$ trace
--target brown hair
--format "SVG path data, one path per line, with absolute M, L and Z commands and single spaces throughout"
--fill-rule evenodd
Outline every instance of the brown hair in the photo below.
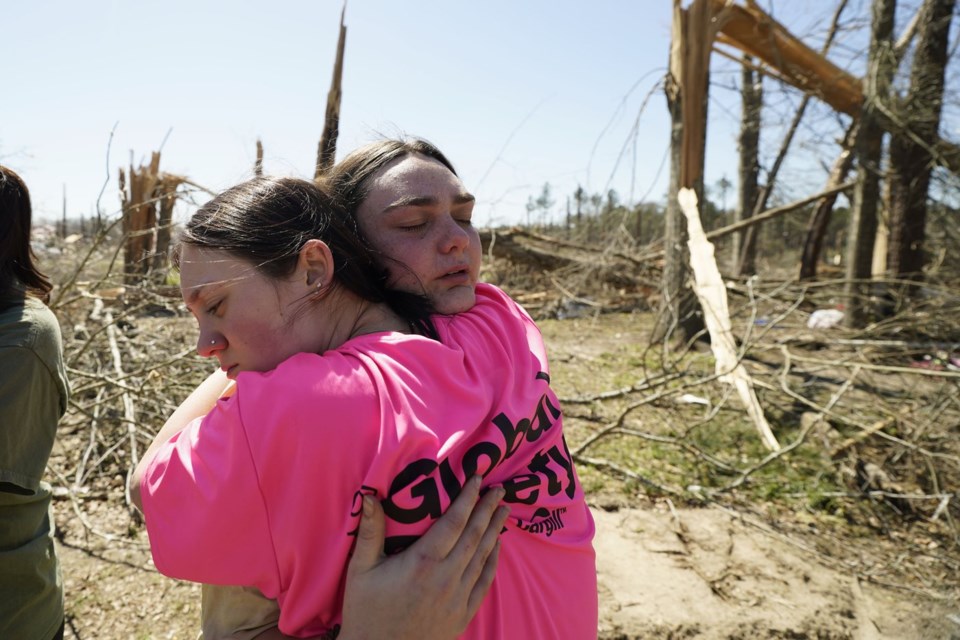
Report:
M 50 279 L 35 266 L 36 258 L 30 243 L 30 236 L 32 220 L 32 211 L 29 191 L 20 176 L 10 169 L 0 165 L 0 297 L 8 298 L 22 292 L 32 295 L 47 303 L 52 286 Z
M 265 275 L 277 279 L 290 275 L 295 269 L 300 250 L 309 239 L 320 239 L 329 246 L 334 258 L 334 278 L 338 284 L 365 300 L 387 304 L 403 319 L 413 324 L 425 335 L 436 336 L 429 317 L 434 309 L 424 296 L 388 288 L 386 271 L 377 263 L 376 256 L 359 234 L 355 220 L 344 212 L 322 185 L 294 178 L 257 177 L 228 189 L 201 207 L 191 218 L 181 233 L 173 261 L 179 266 L 180 245 L 185 244 L 203 248 L 222 250 L 251 263 Z

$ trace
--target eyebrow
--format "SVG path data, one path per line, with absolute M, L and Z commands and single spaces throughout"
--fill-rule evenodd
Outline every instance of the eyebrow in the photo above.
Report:
M 196 285 L 188 292 L 185 298 L 185 304 L 189 307 L 197 301 L 205 291 L 212 289 L 218 289 L 223 283 L 213 283 Z
M 407 207 L 432 206 L 440 203 L 437 198 L 429 196 L 407 196 L 398 199 L 383 209 L 382 213 L 388 213 L 396 209 Z M 476 197 L 466 191 L 453 196 L 453 205 L 459 205 L 466 204 L 475 202 Z

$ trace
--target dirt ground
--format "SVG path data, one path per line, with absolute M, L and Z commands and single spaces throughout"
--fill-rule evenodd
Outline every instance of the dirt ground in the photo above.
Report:
M 921 580 L 912 585 L 890 566 L 908 564 L 917 547 L 898 543 L 895 535 L 850 535 L 784 509 L 764 509 L 764 505 L 709 502 L 697 505 L 648 492 L 581 466 L 580 471 L 597 523 L 596 543 L 600 606 L 599 638 L 719 638 L 861 639 L 960 638 L 960 604 L 951 591 Z M 143 530 L 126 511 L 120 474 L 110 482 L 91 483 L 88 491 L 71 496 L 61 490 L 55 505 L 67 600 L 67 639 L 194 638 L 198 624 L 199 588 L 160 576 L 152 566 Z M 549 321 L 542 324 L 551 354 L 553 379 L 561 397 L 618 388 L 635 377 L 637 345 L 646 342 L 644 324 L 632 314 L 607 314 L 584 320 Z M 67 468 L 84 444 L 82 430 L 59 439 L 51 467 Z M 567 437 L 573 450 L 591 434 L 589 411 L 571 406 L 571 413 L 582 417 L 567 422 Z
M 601 610 L 599 636 L 603 638 L 688 638 L 735 639 L 764 638 L 873 640 L 883 638 L 960 638 L 960 606 L 934 603 L 864 582 L 830 564 L 813 552 L 757 521 L 734 512 L 716 508 L 671 510 L 626 508 L 610 511 L 595 509 L 598 526 L 596 542 Z

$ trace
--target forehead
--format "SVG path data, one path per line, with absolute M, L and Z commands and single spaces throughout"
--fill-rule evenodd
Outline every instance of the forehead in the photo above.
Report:
M 410 154 L 392 161 L 374 173 L 370 179 L 365 200 L 361 206 L 361 211 L 381 211 L 398 200 L 412 197 L 445 198 L 465 194 L 466 190 L 460 179 L 439 161 L 419 154 Z
M 189 302 L 197 296 L 205 287 L 214 285 L 233 284 L 239 281 L 244 280 L 257 273 L 256 269 L 248 262 L 240 259 L 223 250 L 202 248 L 189 245 L 184 245 L 181 252 L 180 265 L 180 285 L 183 298 Z

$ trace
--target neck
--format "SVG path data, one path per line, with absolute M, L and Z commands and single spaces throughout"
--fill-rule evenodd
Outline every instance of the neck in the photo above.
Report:
M 352 338 L 372 333 L 388 331 L 410 332 L 410 325 L 396 314 L 386 303 L 376 303 L 361 299 L 352 293 L 342 289 L 337 289 L 330 297 L 328 306 L 338 310 L 337 318 L 334 324 L 328 348 L 336 348 Z
M 361 301 L 359 309 L 353 329 L 347 339 L 371 333 L 387 331 L 410 332 L 410 325 L 393 311 L 386 303 L 375 303 L 367 301 Z

